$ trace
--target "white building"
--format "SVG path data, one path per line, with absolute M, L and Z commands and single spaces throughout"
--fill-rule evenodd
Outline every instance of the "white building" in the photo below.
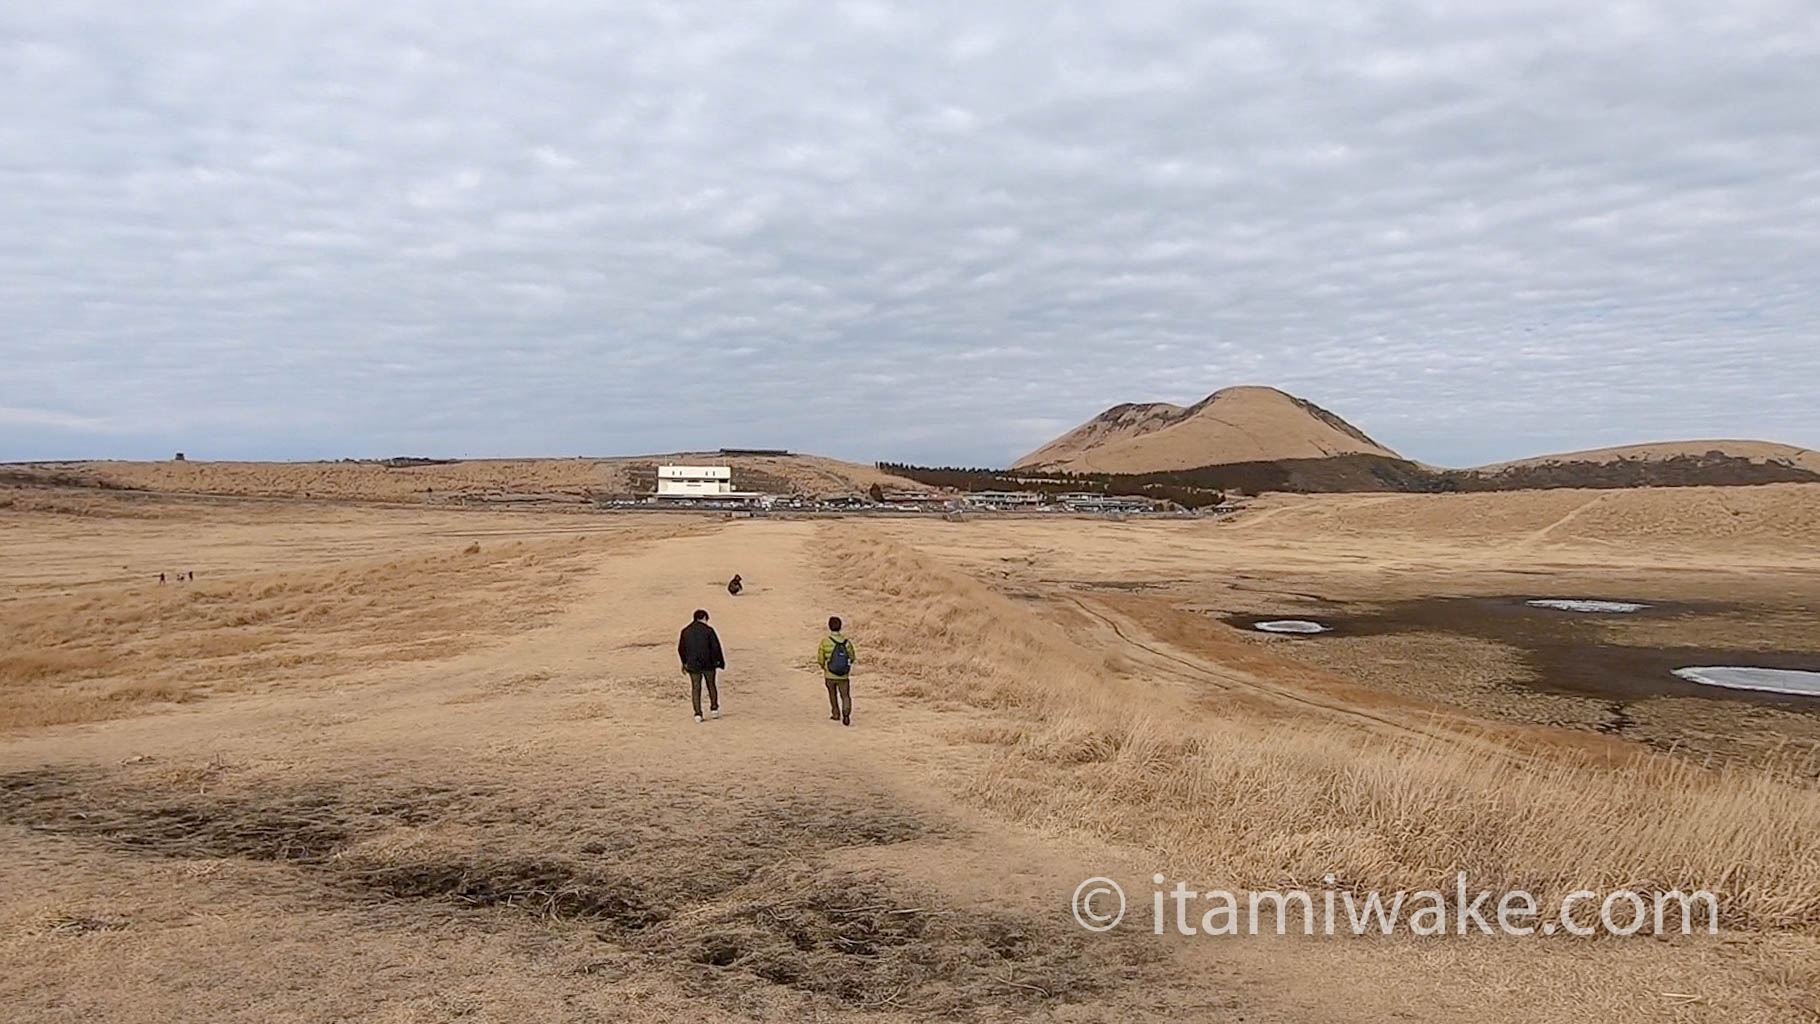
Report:
M 734 496 L 730 467 L 714 467 L 688 466 L 659 466 L 657 472 L 657 498 L 689 498 L 694 499 L 729 497 Z
M 977 491 L 967 495 L 966 500 L 969 504 L 1001 508 L 1038 506 L 1043 502 L 1043 495 L 1039 492 L 1007 491 Z
M 1125 496 L 1110 496 L 1093 494 L 1075 497 L 1062 503 L 1068 510 L 1082 512 L 1133 512 L 1152 511 L 1157 507 L 1157 503 L 1146 498 Z

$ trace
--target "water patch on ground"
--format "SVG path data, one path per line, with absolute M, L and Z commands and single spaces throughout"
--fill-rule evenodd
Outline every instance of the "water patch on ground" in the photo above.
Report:
M 1616 614 L 1633 613 L 1652 607 L 1646 603 L 1597 599 L 1538 598 L 1524 602 L 1528 606 L 1568 612 L 1599 614 Z
M 1286 618 L 1281 615 L 1239 614 L 1224 614 L 1218 616 L 1221 621 L 1233 627 L 1250 631 L 1293 637 L 1312 637 L 1333 633 L 1336 629 L 1330 622 L 1298 618 Z
M 1790 693 L 1782 689 L 1732 687 L 1697 681 L 1675 671 L 1690 666 L 1753 666 L 1774 671 L 1794 671 L 1820 675 L 1820 651 L 1764 651 L 1762 647 L 1648 646 L 1624 644 L 1621 623 L 1643 618 L 1686 618 L 1691 627 L 1702 615 L 1740 611 L 1736 607 L 1653 601 L 1638 611 L 1621 614 L 1566 614 L 1529 604 L 1531 597 L 1500 597 L 1437 597 L 1390 603 L 1349 614 L 1342 610 L 1323 616 L 1335 637 L 1418 635 L 1454 635 L 1496 643 L 1511 649 L 1528 671 L 1510 684 L 1536 690 L 1621 702 L 1659 696 L 1752 701 L 1812 712 L 1820 706 L 1802 698 L 1820 695 L 1813 689 Z M 1228 617 L 1230 623 L 1247 629 L 1264 616 Z
M 1252 628 L 1259 631 L 1280 634 L 1309 635 L 1329 632 L 1329 627 L 1319 622 L 1302 619 L 1272 619 L 1253 623 Z
M 1820 671 L 1815 671 L 1737 666 L 1695 666 L 1675 669 L 1674 675 L 1698 684 L 1732 689 L 1803 696 L 1820 697 Z

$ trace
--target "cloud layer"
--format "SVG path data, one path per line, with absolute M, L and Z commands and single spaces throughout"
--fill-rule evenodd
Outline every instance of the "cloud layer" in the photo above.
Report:
M 1820 447 L 1820 15 L 1807 0 L 1686 3 L 1043 4 L 709 3 L 287 3 L 136 4 L 101 0 L 0 11 L 0 459 L 94 455 L 225 457 L 609 453 L 725 445 L 786 446 L 852 457 L 1002 463 L 1119 400 L 1192 400 L 1229 383 L 1272 383 L 1325 404 L 1410 456 L 1451 465 L 1657 437 L 1757 436 Z

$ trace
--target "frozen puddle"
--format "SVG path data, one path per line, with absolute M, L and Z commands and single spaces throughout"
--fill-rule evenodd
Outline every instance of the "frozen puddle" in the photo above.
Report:
M 1283 619 L 1262 621 L 1252 624 L 1255 630 L 1272 633 L 1291 634 L 1314 634 L 1328 631 L 1330 627 L 1311 620 Z
M 1568 599 L 1546 598 L 1529 600 L 1525 603 L 1530 606 L 1562 611 L 1585 613 L 1630 613 L 1643 610 L 1651 606 L 1642 603 L 1591 599 Z
M 1820 671 L 1811 671 L 1750 667 L 1720 666 L 1697 666 L 1675 669 L 1672 674 L 1695 683 L 1726 688 L 1820 697 Z

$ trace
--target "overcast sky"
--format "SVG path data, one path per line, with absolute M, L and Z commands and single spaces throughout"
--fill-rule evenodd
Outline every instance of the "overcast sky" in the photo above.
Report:
M 1820 17 L 1813 0 L 1121 3 L 422 2 L 61 0 L 0 5 L 0 459 L 95 456 L 220 458 L 625 453 L 724 445 L 783 446 L 856 458 L 1001 464 L 1117 401 L 1193 401 L 1227 384 L 1272 384 L 1321 403 L 1411 457 L 1453 465 L 1659 437 L 1760 437 L 1820 447 Z

